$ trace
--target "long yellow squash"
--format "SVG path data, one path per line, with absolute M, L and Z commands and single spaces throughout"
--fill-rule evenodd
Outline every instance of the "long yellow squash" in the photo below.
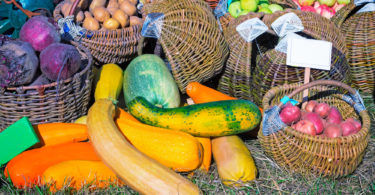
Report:
M 94 96 L 96 100 L 104 98 L 107 98 L 113 101 L 116 101 L 122 89 L 123 73 L 122 68 L 115 64 L 104 64 L 100 72 L 100 77 L 98 82 L 97 82 Z
M 201 192 L 198 187 L 191 182 L 175 172 L 143 154 L 134 148 L 121 133 L 117 127 L 113 119 L 115 112 L 115 107 L 110 100 L 100 99 L 95 102 L 89 111 L 87 121 L 89 137 L 96 151 L 104 163 L 109 167 L 129 186 L 133 189 L 143 194 L 200 194 Z

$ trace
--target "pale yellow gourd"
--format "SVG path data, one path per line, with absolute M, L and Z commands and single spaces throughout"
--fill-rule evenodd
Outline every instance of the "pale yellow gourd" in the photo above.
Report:
M 217 165 L 219 176 L 223 184 L 230 186 L 239 186 L 255 179 L 257 175 L 257 169 L 254 161 L 252 157 L 250 152 L 243 141 L 238 136 L 234 135 L 232 136 L 226 136 L 214 138 L 212 140 L 212 151 L 214 159 Z
M 97 83 L 94 96 L 95 96 L 95 100 L 103 99 L 109 99 L 113 101 L 117 101 L 119 95 L 122 89 L 123 73 L 122 68 L 115 64 L 106 64 L 104 65 L 103 65 L 100 73 L 99 80 Z

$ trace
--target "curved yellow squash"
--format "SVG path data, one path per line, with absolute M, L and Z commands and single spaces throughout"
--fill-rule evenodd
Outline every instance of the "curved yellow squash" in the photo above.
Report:
M 137 150 L 129 143 L 116 126 L 113 119 L 115 112 L 115 107 L 110 100 L 105 99 L 101 99 L 96 101 L 90 109 L 88 115 L 87 123 L 89 136 L 93 146 L 103 162 L 115 172 L 128 186 L 142 194 L 201 194 L 201 192 L 197 186 L 177 173 L 153 160 Z

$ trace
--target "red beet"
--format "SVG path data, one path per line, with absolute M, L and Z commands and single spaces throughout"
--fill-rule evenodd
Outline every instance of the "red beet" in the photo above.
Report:
M 294 106 L 290 103 L 287 103 L 282 109 L 280 113 L 280 117 L 283 122 L 288 125 L 290 125 L 296 122 L 300 119 L 301 115 L 300 109 L 296 106 Z
M 15 41 L 8 41 L 3 44 L 0 48 L 0 87 L 18 86 L 28 84 L 31 82 L 35 75 L 38 68 L 38 62 L 39 64 L 38 58 L 35 53 L 35 52 L 29 43 L 17 40 Z
M 81 58 L 79 53 L 77 49 L 70 45 L 59 43 L 53 43 L 43 50 L 40 55 L 40 65 L 42 73 L 49 79 L 55 81 L 58 79 L 63 80 L 68 78 L 75 74 L 79 70 L 81 63 Z
M 331 123 L 340 124 L 342 121 L 343 120 L 341 114 L 337 108 L 335 107 L 331 107 L 331 108 L 326 119 L 328 123 Z
M 316 130 L 316 134 L 320 134 L 322 133 L 324 128 L 322 119 L 321 119 L 317 113 L 311 112 L 309 112 L 304 115 L 303 115 L 302 119 L 305 120 L 307 120 L 313 123 Z
M 61 37 L 56 26 L 48 21 L 51 21 L 45 16 L 39 15 L 41 16 L 35 16 L 29 19 L 22 27 L 19 34 L 20 38 L 20 40 L 25 41 L 30 43 L 34 49 L 35 50 L 40 52 L 41 51 L 51 44 L 54 43 L 60 42 L 61 38 Z
M 330 109 L 330 106 L 326 103 L 321 103 L 317 104 L 314 108 L 314 112 L 317 113 L 320 117 L 325 118 L 327 117 Z

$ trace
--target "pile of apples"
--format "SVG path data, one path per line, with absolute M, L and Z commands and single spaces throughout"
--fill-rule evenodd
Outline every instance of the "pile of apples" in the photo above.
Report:
M 347 4 L 350 3 L 350 0 L 292 0 L 300 7 L 302 11 L 314 12 L 320 14 L 320 15 L 329 19 L 334 16 L 337 11 L 338 11 Z
M 320 136 L 324 137 L 333 138 L 344 136 L 348 136 L 357 133 L 362 127 L 361 123 L 357 120 L 353 118 L 343 119 L 341 114 L 337 107 L 330 106 L 326 103 L 319 103 L 313 100 L 308 101 L 304 109 L 302 110 L 298 107 L 288 103 L 284 105 L 280 113 L 280 117 L 283 122 L 291 127 L 296 130 L 307 134 Z
M 236 18 L 242 15 L 246 15 L 250 12 L 262 12 L 268 14 L 274 13 L 274 12 L 283 10 L 283 7 L 277 4 L 271 4 L 266 0 L 236 0 L 231 2 L 228 8 L 228 12 L 235 18 Z

